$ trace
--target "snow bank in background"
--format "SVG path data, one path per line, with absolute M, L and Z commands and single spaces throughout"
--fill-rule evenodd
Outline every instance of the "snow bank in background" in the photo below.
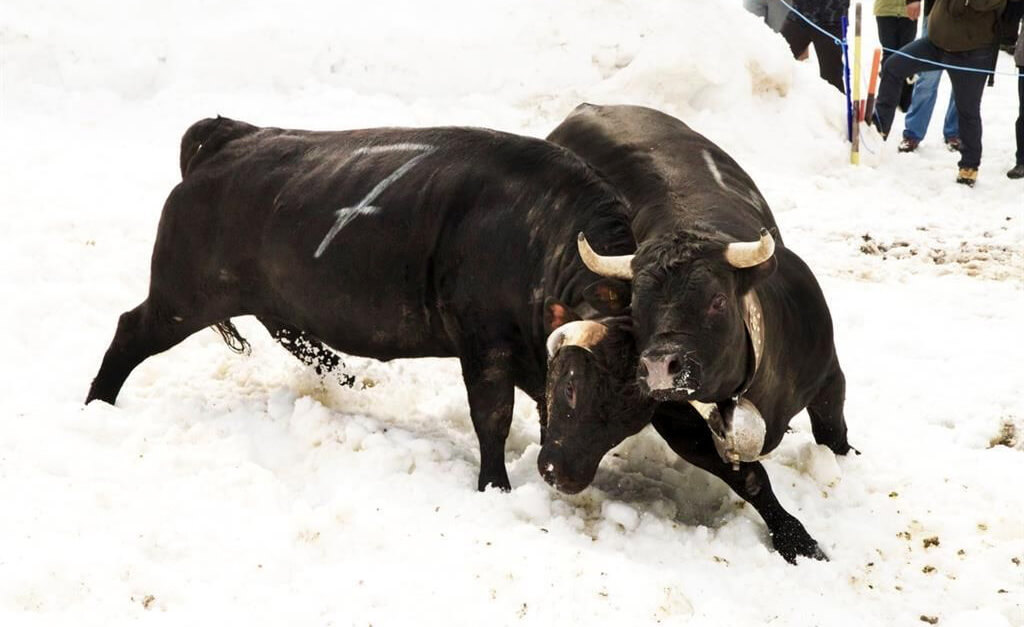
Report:
M 906 625 L 937 617 L 942 625 L 1024 625 L 1024 495 L 1012 478 L 1024 476 L 1024 409 L 1020 400 L 1024 187 L 1001 176 L 1011 164 L 1015 85 L 1003 76 L 984 96 L 985 157 L 978 189 L 954 186 L 955 159 L 932 136 L 911 156 L 884 145 L 877 167 L 848 167 L 842 99 L 809 64 L 793 63 L 785 43 L 739 7 L 739 0 L 330 2 L 46 3 L 12 0 L 0 18 L 0 166 L 4 359 L 0 453 L 0 623 L 5 625 L 116 624 L 145 620 L 167 624 L 685 624 Z M 249 319 L 238 322 L 255 349 L 249 358 L 232 354 L 208 331 L 137 368 L 115 407 L 80 404 L 120 314 L 143 299 L 159 208 L 176 180 L 179 135 L 195 119 L 219 113 L 260 124 L 314 128 L 467 123 L 544 136 L 580 101 L 645 103 L 679 116 L 723 146 L 752 174 L 773 207 L 788 244 L 814 268 L 830 301 L 848 385 L 847 417 L 858 455 L 838 460 L 814 443 L 805 415 L 766 463 L 780 500 L 820 542 L 833 561 L 789 566 L 770 550 L 763 523 L 717 480 L 681 461 L 648 429 L 606 457 L 593 487 L 573 497 L 553 493 L 537 475 L 538 429 L 534 408 L 519 395 L 506 457 L 514 490 L 509 494 L 474 492 L 478 454 L 457 362 L 450 360 L 377 361 L 345 357 L 357 385 L 347 389 L 300 366 Z

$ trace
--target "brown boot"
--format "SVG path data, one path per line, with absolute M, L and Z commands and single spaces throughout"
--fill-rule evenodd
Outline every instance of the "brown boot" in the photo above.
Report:
M 973 188 L 977 182 L 978 174 L 978 169 L 974 168 L 960 168 L 958 174 L 957 183 L 966 185 Z

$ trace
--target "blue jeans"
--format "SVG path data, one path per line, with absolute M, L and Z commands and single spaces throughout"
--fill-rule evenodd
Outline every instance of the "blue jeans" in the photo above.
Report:
M 902 136 L 920 141 L 925 137 L 937 98 L 938 87 L 942 74 L 942 70 L 921 72 L 913 88 L 911 105 L 905 116 L 905 129 Z M 951 93 L 943 126 L 943 134 L 945 141 L 959 136 L 958 114 L 953 94 Z M 927 38 L 927 18 L 924 18 L 922 29 L 922 38 Z

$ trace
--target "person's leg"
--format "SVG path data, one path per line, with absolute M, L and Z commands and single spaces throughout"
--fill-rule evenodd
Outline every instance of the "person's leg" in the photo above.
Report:
M 830 33 L 831 37 L 815 30 L 812 36 L 816 54 L 818 59 L 820 76 L 838 89 L 841 93 L 845 93 L 843 74 L 843 64 L 842 47 L 836 43 L 836 39 L 841 39 L 841 24 L 821 24 L 822 28 Z
M 883 62 L 888 60 L 892 53 L 890 50 L 899 50 L 906 42 L 901 42 L 899 35 L 899 17 L 889 16 L 877 16 L 876 19 L 879 42 L 883 48 L 882 57 Z
M 953 139 L 958 139 L 960 135 L 959 124 L 955 95 L 951 92 L 943 126 L 943 131 L 944 139 L 948 142 Z M 941 72 L 936 74 L 941 74 Z
M 925 71 L 918 74 L 918 78 L 914 85 L 911 105 L 905 117 L 905 127 L 903 137 L 919 141 L 924 140 L 937 98 L 938 87 L 942 73 L 941 71 Z
M 1016 121 L 1016 164 L 1019 166 L 1024 165 L 1024 66 L 1018 66 L 1018 71 L 1020 75 L 1018 79 L 1018 86 L 1019 108 L 1018 117 Z
M 896 27 L 896 44 L 895 49 L 900 49 L 912 42 L 915 38 L 917 30 L 917 21 L 904 17 L 899 17 Z M 914 87 L 913 83 L 905 81 L 902 87 L 901 95 L 899 106 L 900 110 L 906 113 L 912 105 L 912 96 Z
M 899 23 L 899 49 L 912 42 L 916 37 L 918 24 L 917 20 L 913 20 L 906 17 L 901 17 Z
M 987 78 L 985 73 L 957 70 L 949 71 L 959 116 L 959 125 L 961 144 L 961 158 L 958 165 L 962 169 L 976 169 L 980 166 L 982 151 L 982 124 L 980 112 L 980 105 Z M 944 60 L 950 64 L 968 68 L 991 70 L 993 50 L 988 47 L 960 53 L 947 53 Z
M 897 105 L 899 101 L 902 85 L 907 77 L 930 65 L 925 61 L 920 61 L 915 59 L 937 60 L 941 53 L 935 46 L 925 39 L 918 39 L 900 50 L 910 56 L 894 54 L 883 66 L 880 73 L 880 82 L 875 107 L 875 122 L 883 135 L 887 136 L 891 128 Z
M 810 44 L 811 40 L 810 29 L 805 23 L 798 19 L 787 19 L 780 32 L 789 45 L 794 58 L 800 58 Z

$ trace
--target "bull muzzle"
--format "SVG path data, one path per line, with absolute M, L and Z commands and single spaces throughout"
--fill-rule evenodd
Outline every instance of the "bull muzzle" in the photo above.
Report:
M 640 358 L 637 374 L 641 389 L 648 395 L 660 400 L 686 400 L 694 395 L 700 386 L 702 368 L 699 363 L 686 353 L 678 351 L 659 353 L 646 352 Z
M 543 446 L 537 459 L 538 471 L 547 483 L 562 493 L 571 494 L 577 494 L 590 485 L 594 479 L 600 459 L 595 463 L 580 463 L 580 459 L 574 459 L 570 462 L 571 457 L 559 447 L 557 441 Z

